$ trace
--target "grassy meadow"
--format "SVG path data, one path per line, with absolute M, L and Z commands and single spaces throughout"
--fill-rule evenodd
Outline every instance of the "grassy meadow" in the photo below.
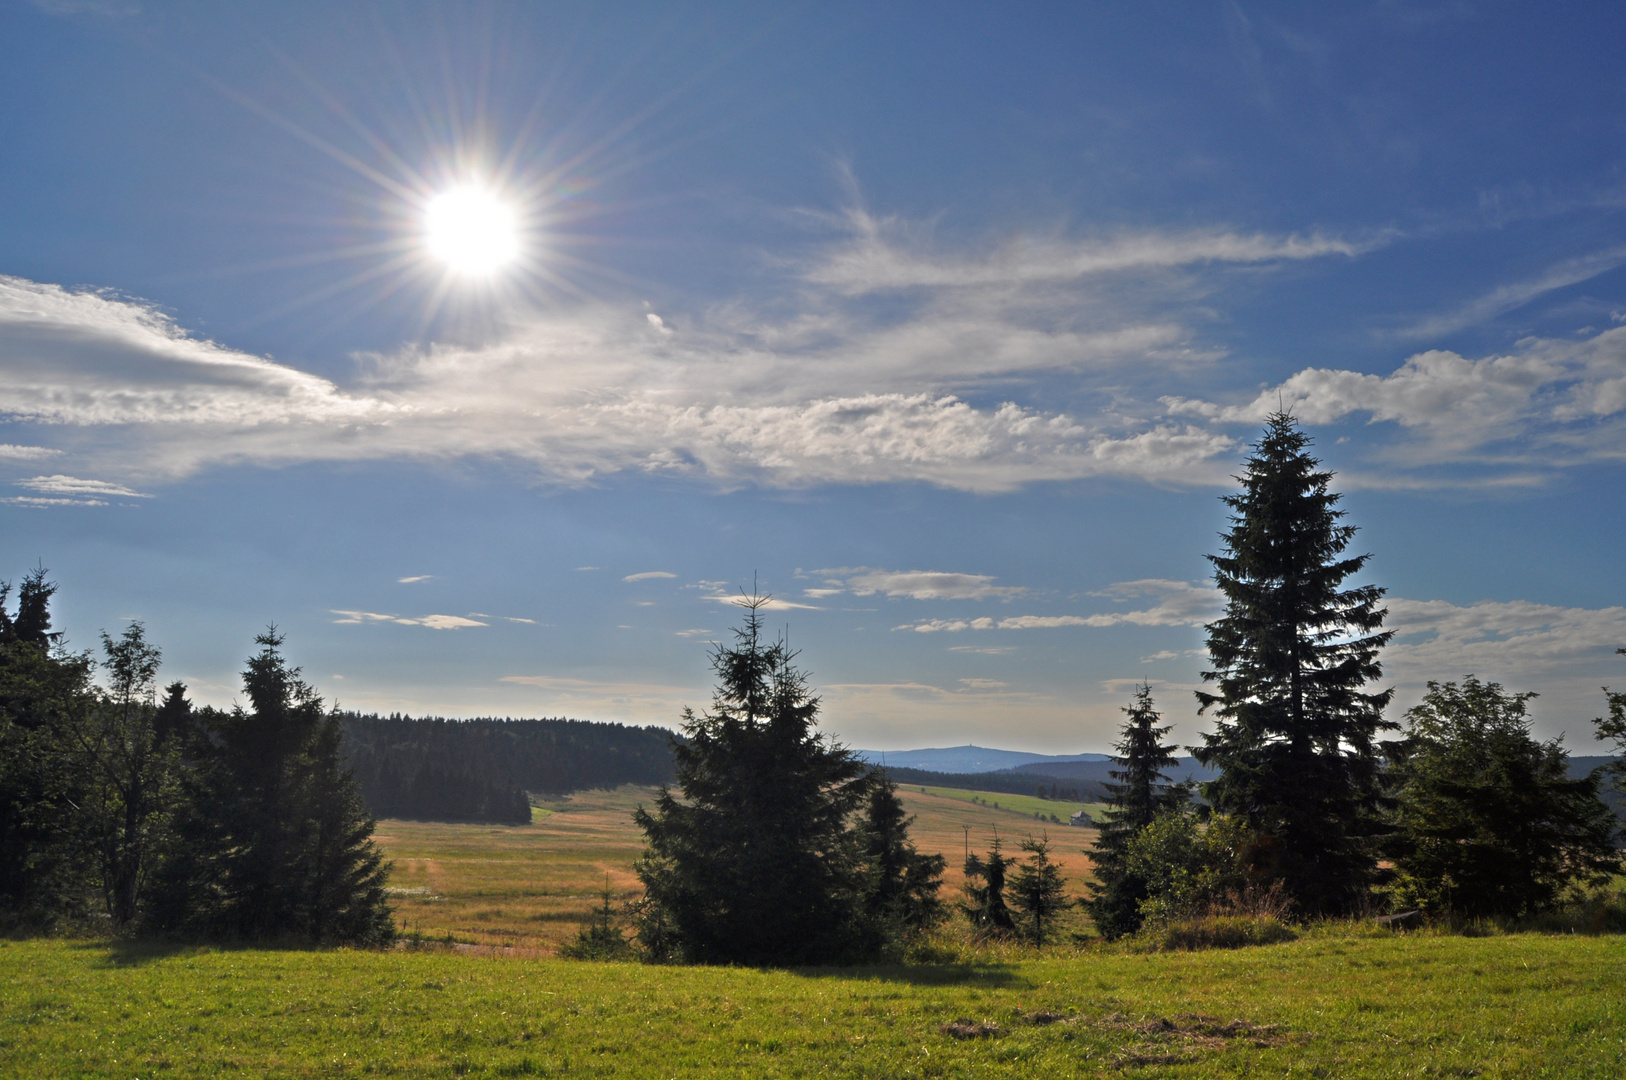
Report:
M 1098 950 L 960 964 L 803 971 L 663 968 L 423 951 L 171 950 L 63 940 L 0 943 L 0 1075 L 41 1077 L 590 1076 L 667 1077 L 1059 1077 L 1081 1075 L 1168 1077 L 1617 1077 L 1626 1073 L 1626 943 L 1618 938 L 1522 935 L 1480 938 L 1416 935 L 1365 937 L 1316 935 L 1287 945 L 1167 955 Z
M 1227 951 L 1147 953 L 1120 946 L 976 947 L 947 932 L 933 951 L 939 962 L 852 969 L 781 971 L 579 963 L 552 959 L 608 880 L 616 893 L 630 892 L 640 836 L 627 815 L 654 792 L 630 787 L 549 802 L 527 827 L 381 821 L 377 837 L 393 861 L 396 916 L 427 942 L 386 952 L 211 948 L 65 939 L 0 942 L 0 1076 L 149 1078 L 223 1076 L 1036 1077 L 1085 1075 L 1167 1077 L 1614 1077 L 1626 1074 L 1626 938 L 1524 934 L 1475 937 L 1379 931 L 1369 923 L 1319 926 L 1292 943 Z M 1000 795 L 1001 809 L 918 788 L 902 790 L 920 848 L 949 856 L 948 893 L 956 890 L 964 844 L 983 849 L 996 830 L 1012 844 L 1038 823 Z M 1074 894 L 1082 890 L 1092 829 L 1048 828 Z

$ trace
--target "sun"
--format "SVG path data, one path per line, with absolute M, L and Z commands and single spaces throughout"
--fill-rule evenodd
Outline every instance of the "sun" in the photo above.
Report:
M 515 213 L 488 189 L 471 184 L 450 189 L 431 198 L 425 207 L 424 234 L 428 251 L 458 274 L 474 277 L 489 277 L 516 259 L 520 253 L 519 224 Z

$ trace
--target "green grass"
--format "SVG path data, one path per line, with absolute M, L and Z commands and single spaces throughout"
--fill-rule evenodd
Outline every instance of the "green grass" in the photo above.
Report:
M 144 948 L 58 940 L 0 943 L 0 1075 L 47 1077 L 580 1076 L 1135 1077 L 1617 1077 L 1626 1073 L 1626 941 L 1605 937 L 1516 935 L 1486 938 L 1416 935 L 1372 937 L 1352 931 L 1320 933 L 1290 944 L 1230 951 L 1144 955 L 1104 949 L 973 964 L 795 972 L 658 968 L 406 951 L 379 953 Z M 958 1040 L 940 1029 L 960 1019 L 998 1027 L 1002 1034 Z M 1055 1014 L 1055 1023 L 1030 1022 L 1040 1012 Z
M 809 972 L 663 968 L 551 960 L 552 951 L 585 919 L 606 877 L 622 895 L 637 887 L 630 868 L 643 843 L 629 813 L 654 792 L 628 787 L 554 800 L 526 827 L 381 821 L 378 839 L 395 864 L 393 905 L 410 930 L 494 948 L 375 952 L 181 948 L 67 940 L 0 942 L 0 1077 L 629 1076 L 1050 1077 L 1054 1076 L 1613 1077 L 1626 1074 L 1626 938 L 1571 935 L 1389 935 L 1370 926 L 1319 927 L 1288 944 L 1202 952 L 1148 953 L 1125 947 L 1059 947 L 1042 954 L 1011 944 L 975 946 L 951 926 L 931 951 L 944 963 Z M 954 898 L 964 846 L 983 851 L 997 832 L 1010 845 L 1038 826 L 1016 797 L 986 792 L 987 806 L 952 788 L 924 793 L 901 789 L 920 849 L 948 855 L 946 898 Z M 1048 828 L 1072 894 L 1082 892 L 1094 829 Z M 964 1021 L 960 1032 L 999 1031 L 960 1040 L 943 1028 Z
M 1047 818 L 1054 814 L 1064 825 L 1073 812 L 1084 809 L 1094 818 L 1106 811 L 1106 804 L 1043 799 L 1035 796 L 928 786 L 913 785 L 902 790 L 926 793 L 967 802 L 979 801 L 990 806 L 1030 818 L 1037 812 Z

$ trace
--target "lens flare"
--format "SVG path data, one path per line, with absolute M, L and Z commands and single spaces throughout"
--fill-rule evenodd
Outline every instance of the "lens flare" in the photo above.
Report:
M 445 191 L 429 201 L 425 214 L 425 239 L 429 251 L 456 273 L 471 276 L 490 276 L 519 255 L 519 226 L 514 212 L 487 190 L 479 186 L 469 185 Z

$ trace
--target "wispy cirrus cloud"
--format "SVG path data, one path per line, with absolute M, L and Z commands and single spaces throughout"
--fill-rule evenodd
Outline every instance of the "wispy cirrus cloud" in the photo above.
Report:
M 824 597 L 849 592 L 857 596 L 885 595 L 889 597 L 923 600 L 954 600 L 1007 599 L 1027 593 L 1026 587 L 994 585 L 994 576 L 952 572 L 911 570 L 907 571 L 891 571 L 866 567 L 817 569 L 808 573 L 824 578 L 825 586 L 805 589 L 804 594 L 813 597 Z
M 1561 261 L 1531 278 L 1497 287 L 1451 311 L 1423 318 L 1395 332 L 1396 337 L 1413 340 L 1435 339 L 1515 310 L 1550 292 L 1586 281 L 1626 264 L 1626 246 L 1620 246 Z
M 671 579 L 676 577 L 677 575 L 673 573 L 664 571 L 648 571 L 644 572 L 631 574 L 624 576 L 623 581 L 628 582 L 635 582 L 647 580 L 662 579 Z
M 352 625 L 386 623 L 410 626 L 418 626 L 436 630 L 451 630 L 475 627 L 486 627 L 488 623 L 461 616 L 438 614 L 410 617 L 356 610 L 330 609 L 332 614 L 342 616 L 332 621 L 338 625 Z
M 934 249 L 924 229 L 893 217 L 876 217 L 859 207 L 842 215 L 852 239 L 825 252 L 804 274 L 807 280 L 851 294 L 925 287 L 966 289 L 1074 282 L 1085 277 L 1177 269 L 1208 264 L 1255 264 L 1362 254 L 1386 241 L 1386 236 L 1360 242 L 1317 233 L 1285 236 L 1220 229 L 1128 232 L 1092 238 L 1025 236 L 1008 240 L 996 249 L 974 256 Z
M 0 503 L 37 508 L 68 507 L 108 507 L 110 498 L 151 498 L 152 496 L 117 484 L 60 475 L 40 476 L 16 481 L 16 485 L 35 493 L 28 495 L 0 498 Z
M 17 485 L 41 494 L 71 497 L 151 498 L 151 495 L 131 489 L 122 485 L 104 481 L 59 475 L 41 476 L 17 481 Z

